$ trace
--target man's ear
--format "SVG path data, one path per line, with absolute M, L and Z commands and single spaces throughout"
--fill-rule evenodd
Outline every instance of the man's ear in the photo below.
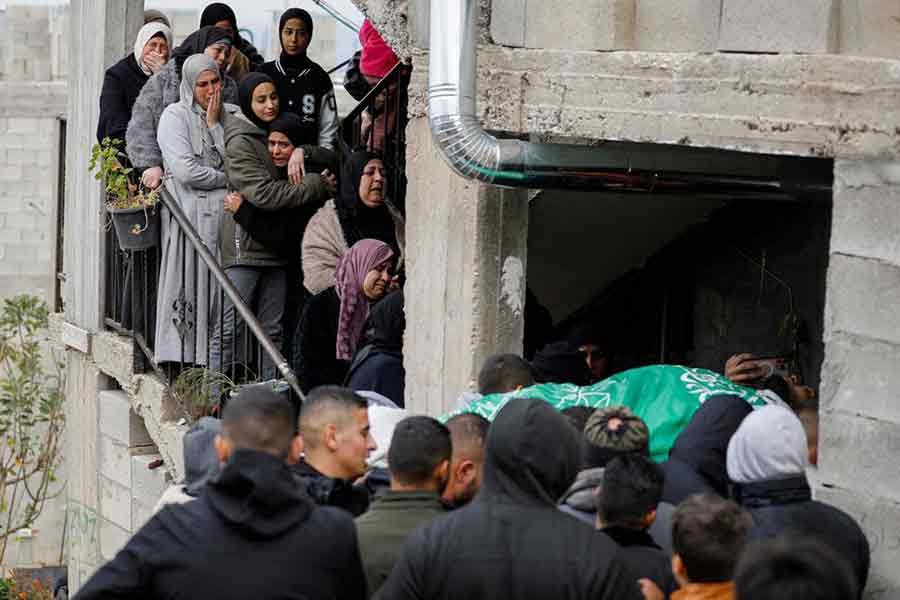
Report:
M 657 509 L 653 509 L 645 515 L 642 520 L 642 524 L 644 525 L 644 528 L 650 528 L 656 520 L 657 516 Z
M 337 451 L 339 444 L 337 438 L 337 427 L 333 424 L 329 424 L 324 427 L 322 434 L 323 438 L 322 441 L 325 447 L 333 452 Z
M 466 459 L 461 461 L 457 466 L 456 471 L 453 475 L 458 480 L 465 483 L 476 480 L 477 474 L 477 467 L 473 461 L 468 459 Z
M 214 445 L 220 465 L 224 465 L 229 460 L 232 450 L 230 442 L 220 434 L 217 434 L 214 440 Z
M 286 463 L 292 465 L 298 464 L 301 459 L 303 451 L 303 441 L 300 435 L 296 435 L 292 438 Z

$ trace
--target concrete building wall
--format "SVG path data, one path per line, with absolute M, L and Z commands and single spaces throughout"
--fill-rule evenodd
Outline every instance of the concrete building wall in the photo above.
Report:
M 900 389 L 896 366 L 900 357 L 900 260 L 897 255 L 900 209 L 896 161 L 900 148 L 900 4 L 875 0 L 724 1 L 716 0 L 580 0 L 572 2 L 537 2 L 530 0 L 480 0 L 477 108 L 487 129 L 555 141 L 629 140 L 837 159 L 824 337 L 826 358 L 822 371 L 820 498 L 844 508 L 861 522 L 873 547 L 873 568 L 867 595 L 871 598 L 893 598 L 900 594 L 900 576 L 894 568 L 900 559 L 900 489 L 893 475 L 900 421 L 893 406 Z M 408 296 L 408 406 L 437 413 L 452 406 L 453 390 L 470 389 L 477 363 L 459 342 L 474 335 L 458 323 L 489 325 L 476 291 L 480 282 L 492 283 L 491 274 L 469 272 L 447 259 L 447 246 L 462 248 L 503 225 L 499 220 L 476 222 L 464 219 L 429 220 L 435 202 L 454 212 L 469 196 L 458 191 L 474 184 L 455 181 L 438 155 L 430 154 L 425 114 L 428 56 L 428 3 L 421 0 L 360 0 L 358 4 L 415 68 L 410 93 L 409 157 L 421 157 L 411 161 L 408 228 L 419 231 L 408 249 L 409 263 L 437 265 L 437 270 L 411 267 Z M 465 314 L 448 319 L 418 306 L 447 307 L 448 289 L 416 280 L 427 275 L 467 282 L 452 304 Z M 425 169 L 431 178 L 449 177 L 453 186 L 421 187 L 416 169 Z M 437 339 L 444 346 L 424 362 L 417 354 L 434 350 Z

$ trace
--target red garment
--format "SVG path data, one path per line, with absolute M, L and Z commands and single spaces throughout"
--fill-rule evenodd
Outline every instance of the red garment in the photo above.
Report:
M 362 45 L 360 64 L 360 71 L 364 75 L 380 79 L 389 73 L 399 60 L 397 56 L 374 27 L 369 20 L 366 20 L 359 32 L 359 39 Z

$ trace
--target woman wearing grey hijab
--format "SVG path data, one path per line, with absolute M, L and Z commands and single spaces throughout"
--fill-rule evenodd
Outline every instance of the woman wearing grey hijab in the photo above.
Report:
M 161 116 L 157 136 L 166 174 L 163 190 L 167 201 L 178 203 L 211 253 L 218 254 L 219 229 L 227 190 L 224 170 L 224 130 L 221 122 L 222 114 L 240 111 L 237 106 L 222 102 L 222 77 L 215 61 L 204 54 L 194 54 L 183 63 L 179 102 L 168 106 Z M 183 362 L 206 366 L 211 313 L 216 295 L 216 287 L 201 259 L 181 232 L 170 212 L 164 208 L 161 212 L 162 230 L 162 251 L 157 308 L 155 362 Z

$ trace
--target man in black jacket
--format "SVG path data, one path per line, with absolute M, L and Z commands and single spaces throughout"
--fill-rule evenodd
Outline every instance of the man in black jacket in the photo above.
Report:
M 642 597 L 637 583 L 627 572 L 619 550 L 610 539 L 555 509 L 557 500 L 573 481 L 581 460 L 578 436 L 563 416 L 545 402 L 532 399 L 514 399 L 500 411 L 488 434 L 483 486 L 473 503 L 419 527 L 407 540 L 393 571 L 382 590 L 382 599 L 471 600 L 477 598 L 584 600 L 636 600 Z
M 630 453 L 613 459 L 605 466 L 602 485 L 596 496 L 597 518 L 596 527 L 615 541 L 623 550 L 624 560 L 635 578 L 646 578 L 654 582 L 667 596 L 677 589 L 677 584 L 672 573 L 670 557 L 655 543 L 648 530 L 655 520 L 662 493 L 664 475 L 661 468 L 649 459 L 637 453 Z
M 295 473 L 299 476 L 308 495 L 318 504 L 338 507 L 357 517 L 367 510 L 370 499 L 366 487 L 354 485 L 354 481 L 365 474 L 367 467 L 366 461 L 371 451 L 378 448 L 370 433 L 367 400 L 348 389 L 336 386 L 320 386 L 312 391 L 304 402 L 300 412 L 299 429 L 303 442 L 304 458 L 295 468 Z
M 100 569 L 74 597 L 80 600 L 159 598 L 214 598 L 221 600 L 255 598 L 364 599 L 365 581 L 358 550 L 356 531 L 351 517 L 340 510 L 317 507 L 302 493 L 285 461 L 298 456 L 302 445 L 294 435 L 290 402 L 269 390 L 251 387 L 230 401 L 224 410 L 222 435 L 216 439 L 216 449 L 224 466 L 196 501 L 164 507 L 129 542 L 112 561 Z

